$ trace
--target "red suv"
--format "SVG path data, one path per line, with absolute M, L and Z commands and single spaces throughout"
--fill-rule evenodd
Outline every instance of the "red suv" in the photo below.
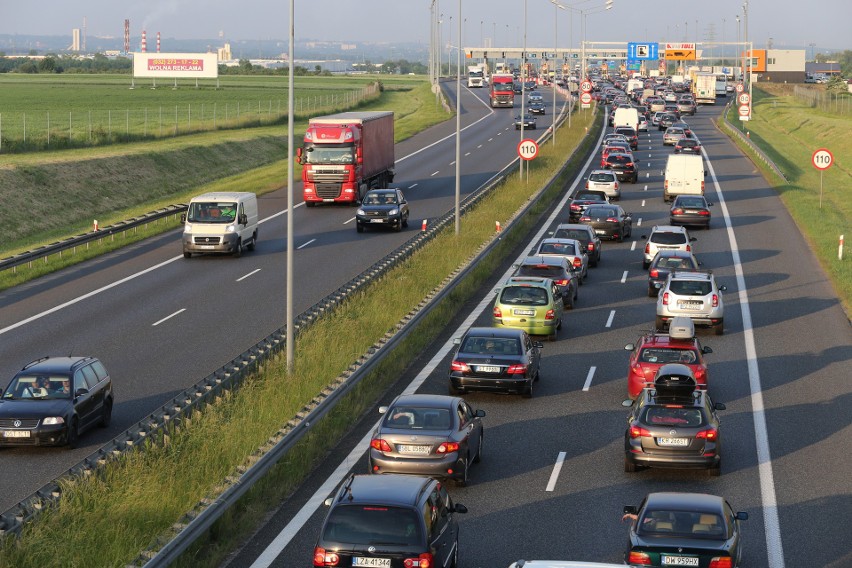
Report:
M 668 363 L 680 363 L 690 367 L 696 380 L 697 388 L 706 390 L 708 382 L 708 365 L 702 356 L 713 352 L 710 347 L 702 346 L 695 336 L 693 322 L 688 318 L 674 318 L 668 334 L 654 331 L 641 336 L 637 343 L 628 343 L 623 349 L 630 351 L 628 378 L 628 396 L 635 400 L 644 388 L 653 387 L 655 376 L 659 368 Z

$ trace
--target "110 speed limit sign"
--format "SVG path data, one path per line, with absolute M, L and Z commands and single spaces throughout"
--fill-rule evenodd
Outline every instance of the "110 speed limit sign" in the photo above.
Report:
M 528 161 L 534 159 L 537 155 L 539 149 L 538 145 L 535 140 L 529 139 L 523 139 L 518 145 L 518 154 L 521 159 Z
M 815 151 L 812 157 L 812 162 L 815 167 L 820 170 L 826 170 L 832 165 L 833 161 L 833 155 L 828 149 L 822 148 Z

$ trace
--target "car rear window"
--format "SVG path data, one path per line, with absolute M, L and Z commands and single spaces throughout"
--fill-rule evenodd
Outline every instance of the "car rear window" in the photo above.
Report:
M 344 546 L 353 544 L 366 545 L 376 544 L 408 546 L 417 546 L 422 542 L 420 525 L 415 510 L 397 507 L 362 505 L 338 505 L 330 513 L 324 528 L 322 538 L 323 544 L 328 548 L 336 544 Z
M 685 233 L 663 232 L 653 232 L 649 238 L 649 241 L 657 244 L 666 245 L 678 245 L 687 243 L 687 239 Z
M 623 154 L 612 154 L 607 157 L 607 162 L 610 163 L 624 164 L 631 163 L 632 159 L 628 156 Z
M 538 252 L 542 254 L 575 255 L 576 253 L 576 248 L 573 244 L 567 243 L 542 243 Z
M 695 538 L 711 538 L 716 539 L 727 534 L 723 519 L 718 514 L 686 511 L 659 511 L 646 511 L 638 524 L 638 532 L 642 534 L 665 535 L 674 535 Z
M 520 343 L 517 339 L 511 338 L 477 337 L 467 337 L 462 345 L 460 351 L 473 354 L 506 355 L 520 355 Z
M 614 178 L 613 174 L 609 173 L 594 173 L 589 176 L 589 180 L 595 182 L 613 182 Z M 592 198 L 601 198 L 596 195 Z M 581 199 L 584 197 L 580 197 Z
M 694 350 L 690 349 L 649 348 L 645 348 L 640 351 L 639 360 L 646 363 L 664 364 L 673 363 L 694 364 L 697 360 L 697 356 Z
M 677 295 L 694 296 L 707 296 L 712 290 L 711 282 L 703 281 L 681 280 L 672 280 L 669 285 L 669 291 Z
M 681 197 L 677 199 L 677 205 L 684 207 L 692 207 L 703 208 L 707 205 L 703 199 L 694 197 Z
M 543 288 L 535 286 L 507 286 L 501 291 L 500 298 L 500 303 L 514 305 L 545 305 L 549 304 L 547 291 Z
M 554 237 L 559 238 L 573 239 L 581 241 L 587 241 L 591 240 L 588 232 L 583 230 L 575 229 L 559 229 L 555 232 Z
M 398 405 L 389 409 L 385 416 L 384 425 L 390 428 L 399 429 L 441 429 L 445 430 L 451 428 L 451 419 L 449 410 L 444 408 L 414 407 L 402 405 Z
M 640 419 L 642 423 L 653 426 L 657 425 L 687 427 L 697 427 L 703 425 L 703 416 L 700 409 L 691 407 L 680 407 L 669 405 L 651 405 L 646 407 Z
M 526 276 L 550 278 L 558 279 L 562 278 L 564 271 L 563 267 L 554 265 L 521 265 L 516 272 L 516 276 Z
M 590 216 L 605 217 L 613 217 L 618 215 L 617 210 L 613 208 L 605 207 L 589 207 L 586 211 L 586 215 Z
M 659 268 L 682 269 L 695 268 L 691 260 L 683 257 L 660 257 L 655 266 Z

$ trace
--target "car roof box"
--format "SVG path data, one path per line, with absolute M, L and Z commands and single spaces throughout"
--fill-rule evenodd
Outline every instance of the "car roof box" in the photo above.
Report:
M 692 339 L 695 335 L 694 323 L 689 317 L 675 317 L 670 321 L 669 330 L 669 335 L 672 339 L 687 340 Z
M 654 381 L 654 385 L 656 392 L 658 398 L 677 399 L 691 398 L 696 388 L 696 382 L 689 367 L 676 363 L 671 363 L 662 366 L 658 371 Z

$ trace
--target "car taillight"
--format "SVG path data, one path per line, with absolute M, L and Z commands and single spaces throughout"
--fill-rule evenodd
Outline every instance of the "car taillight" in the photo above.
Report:
M 618 182 L 615 182 L 614 187 L 615 190 L 618 190 L 619 186 Z
M 641 437 L 650 437 L 650 431 L 644 428 L 636 426 L 632 426 L 630 429 L 630 437 L 633 439 Z
M 703 181 L 701 181 L 701 187 L 702 193 L 704 192 L 705 188 L 705 182 Z
M 319 547 L 315 547 L 313 565 L 321 567 L 337 566 L 339 562 L 339 557 L 337 553 L 325 550 L 324 548 Z
M 459 444 L 455 442 L 444 442 L 437 448 L 436 452 L 440 454 L 455 452 L 459 450 Z
M 547 311 L 545 315 L 545 320 L 553 320 L 555 317 L 555 313 L 553 309 L 551 309 Z
M 589 183 L 590 182 L 586 181 L 585 188 L 588 189 L 589 187 Z
M 649 271 L 649 277 L 652 278 L 657 278 L 659 277 L 659 273 L 658 269 L 654 268 Z
M 579 257 L 574 257 L 573 262 L 573 266 L 579 268 L 582 266 L 582 259 Z
M 566 279 L 559 279 L 554 281 L 557 286 L 567 286 L 567 285 L 569 281 Z
M 644 250 L 645 254 L 649 254 L 651 249 L 650 248 L 650 243 L 647 243 Z
M 493 309 L 493 317 L 498 318 L 502 318 L 502 313 L 501 309 L 497 306 L 496 305 Z
M 388 442 L 381 438 L 373 438 L 370 443 L 370 446 L 374 449 L 384 452 L 393 452 Z
M 709 568 L 732 568 L 733 562 L 731 557 L 715 557 L 710 560 Z
M 630 551 L 628 559 L 628 564 L 633 565 L 650 565 L 652 564 L 650 556 L 646 553 L 642 552 Z
M 403 566 L 406 568 L 433 568 L 434 565 L 433 560 L 433 555 L 430 553 L 422 553 L 416 558 L 408 558 L 404 560 Z
M 698 384 L 698 388 L 702 388 L 702 384 L 706 389 L 706 371 L 704 367 L 696 365 L 694 369 L 694 376 Z
M 526 374 L 527 366 L 523 364 L 513 364 L 507 369 L 506 374 Z
M 718 430 L 710 428 L 710 429 L 700 431 L 696 434 L 696 438 L 702 439 L 706 439 L 709 441 L 713 441 L 717 440 L 718 436 Z
M 595 246 L 593 242 L 589 242 L 587 248 L 588 251 L 591 252 L 595 250 Z
M 704 216 L 710 216 L 710 212 L 706 210 L 701 210 L 703 211 L 699 211 L 699 215 Z
M 667 189 L 668 187 L 668 180 L 664 180 L 664 189 Z
M 691 250 L 691 245 L 687 244 L 685 250 L 688 252 L 692 251 Z
M 671 214 L 678 215 L 685 213 L 683 212 L 685 211 L 681 208 L 674 208 L 671 210 Z
M 719 299 L 717 294 L 713 294 L 712 297 L 712 306 L 714 307 L 718 307 L 719 303 Z
M 667 292 L 665 292 L 662 297 L 662 304 L 664 305 L 668 305 L 669 303 L 669 293 Z
M 571 203 L 570 208 L 572 210 L 581 211 L 582 209 L 580 205 Z
M 616 217 L 609 217 L 605 220 L 608 222 L 615 223 L 619 222 L 619 219 Z
M 586 222 L 591 220 L 589 216 L 585 215 L 584 215 L 579 218 L 580 222 Z
M 470 367 L 465 363 L 460 361 L 454 360 L 451 364 L 451 371 L 462 372 L 470 372 Z

